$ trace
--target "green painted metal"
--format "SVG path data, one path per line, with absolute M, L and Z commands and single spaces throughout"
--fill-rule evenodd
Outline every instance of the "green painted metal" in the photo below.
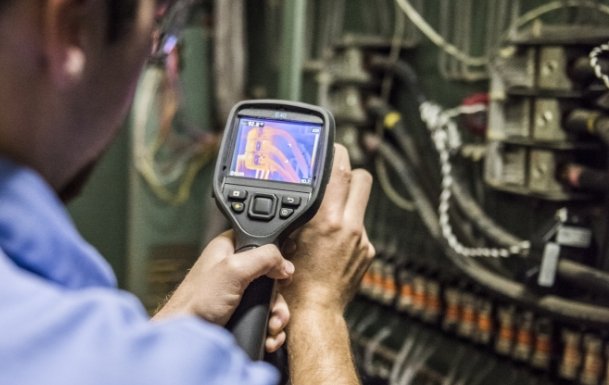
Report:
M 194 250 L 199 250 L 204 229 L 204 220 L 210 207 L 208 203 L 211 198 L 211 181 L 214 165 L 208 164 L 198 175 L 188 200 L 179 206 L 169 205 L 155 196 L 141 176 L 131 166 L 129 182 L 128 252 L 129 256 L 127 288 L 142 298 L 149 307 L 154 306 L 150 297 L 149 272 L 151 257 L 161 248 L 165 250 L 190 248 Z M 181 77 L 182 81 L 183 103 L 179 112 L 182 116 L 182 122 L 191 129 L 210 131 L 212 127 L 212 74 L 211 55 L 212 39 L 210 31 L 199 24 L 188 28 L 184 33 L 184 44 L 181 51 L 182 59 Z
M 283 29 L 283 38 L 280 71 L 280 76 L 279 97 L 283 99 L 294 100 L 300 100 L 302 91 L 302 71 L 304 59 L 305 49 L 306 0 L 286 0 L 284 4 Z
M 69 211 L 77 227 L 85 239 L 93 245 L 111 264 L 117 276 L 120 286 L 124 285 L 126 276 L 126 228 L 127 194 L 128 132 L 124 128 L 116 141 L 101 161 L 81 195 L 69 205 Z

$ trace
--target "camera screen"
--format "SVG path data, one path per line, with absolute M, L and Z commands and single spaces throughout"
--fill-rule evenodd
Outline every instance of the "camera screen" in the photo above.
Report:
M 316 162 L 317 148 L 319 143 L 322 126 L 318 124 L 253 118 L 240 118 L 236 142 L 230 169 L 230 176 L 302 184 L 312 184 Z

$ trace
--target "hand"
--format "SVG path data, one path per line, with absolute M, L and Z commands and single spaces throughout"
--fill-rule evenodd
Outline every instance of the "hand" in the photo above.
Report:
M 352 170 L 347 151 L 343 146 L 336 145 L 332 174 L 321 206 L 315 217 L 288 241 L 284 247 L 284 255 L 294 262 L 297 271 L 290 285 L 285 287 L 282 291 L 293 313 L 302 307 L 313 305 L 336 310 L 342 314 L 346 305 L 352 298 L 364 273 L 367 269 L 375 253 L 374 247 L 370 243 L 364 227 L 364 217 L 372 183 L 372 176 L 366 170 Z
M 271 278 L 279 280 L 289 280 L 294 272 L 294 265 L 285 259 L 275 245 L 266 245 L 258 248 L 235 254 L 233 233 L 229 231 L 213 239 L 205 249 L 186 277 L 166 303 L 153 318 L 158 319 L 177 314 L 188 314 L 195 315 L 222 326 L 227 323 L 240 301 L 246 287 L 255 279 L 265 275 Z M 270 335 L 274 342 L 269 342 L 268 346 L 274 348 L 281 341 L 283 331 L 289 319 L 289 314 L 282 298 L 278 297 L 274 305 L 269 328 Z M 278 328 L 277 319 L 282 323 Z

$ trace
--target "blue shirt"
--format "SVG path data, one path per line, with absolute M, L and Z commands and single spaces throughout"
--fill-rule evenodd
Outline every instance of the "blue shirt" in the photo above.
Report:
M 274 369 L 263 363 L 252 363 L 235 344 L 231 335 L 223 329 L 193 317 L 183 317 L 151 323 L 141 305 L 135 297 L 116 288 L 116 280 L 108 265 L 95 250 L 82 239 L 74 227 L 62 204 L 42 178 L 30 170 L 0 159 L 0 385 L 37 385 L 42 384 L 81 385 L 157 384 L 178 385 L 203 384 L 276 384 L 279 378 Z

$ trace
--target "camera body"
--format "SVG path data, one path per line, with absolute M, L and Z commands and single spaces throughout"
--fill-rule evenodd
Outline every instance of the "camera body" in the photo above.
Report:
M 332 116 L 322 108 L 302 103 L 274 100 L 241 101 L 234 107 L 228 120 L 216 167 L 214 179 L 214 196 L 219 207 L 231 222 L 236 235 L 237 249 L 259 246 L 270 243 L 280 244 L 287 235 L 313 217 L 319 208 L 332 167 L 335 124 Z
M 297 102 L 274 100 L 241 101 L 232 110 L 227 123 L 217 162 L 213 181 L 214 195 L 218 207 L 231 222 L 235 235 L 235 248 L 238 252 L 272 243 L 279 246 L 289 234 L 312 218 L 320 207 L 331 172 L 334 153 L 335 124 L 332 115 L 320 107 Z M 240 303 L 226 326 L 251 359 L 260 361 L 264 356 L 264 345 L 271 302 L 274 295 L 275 282 L 266 276 L 253 281 L 245 291 Z

